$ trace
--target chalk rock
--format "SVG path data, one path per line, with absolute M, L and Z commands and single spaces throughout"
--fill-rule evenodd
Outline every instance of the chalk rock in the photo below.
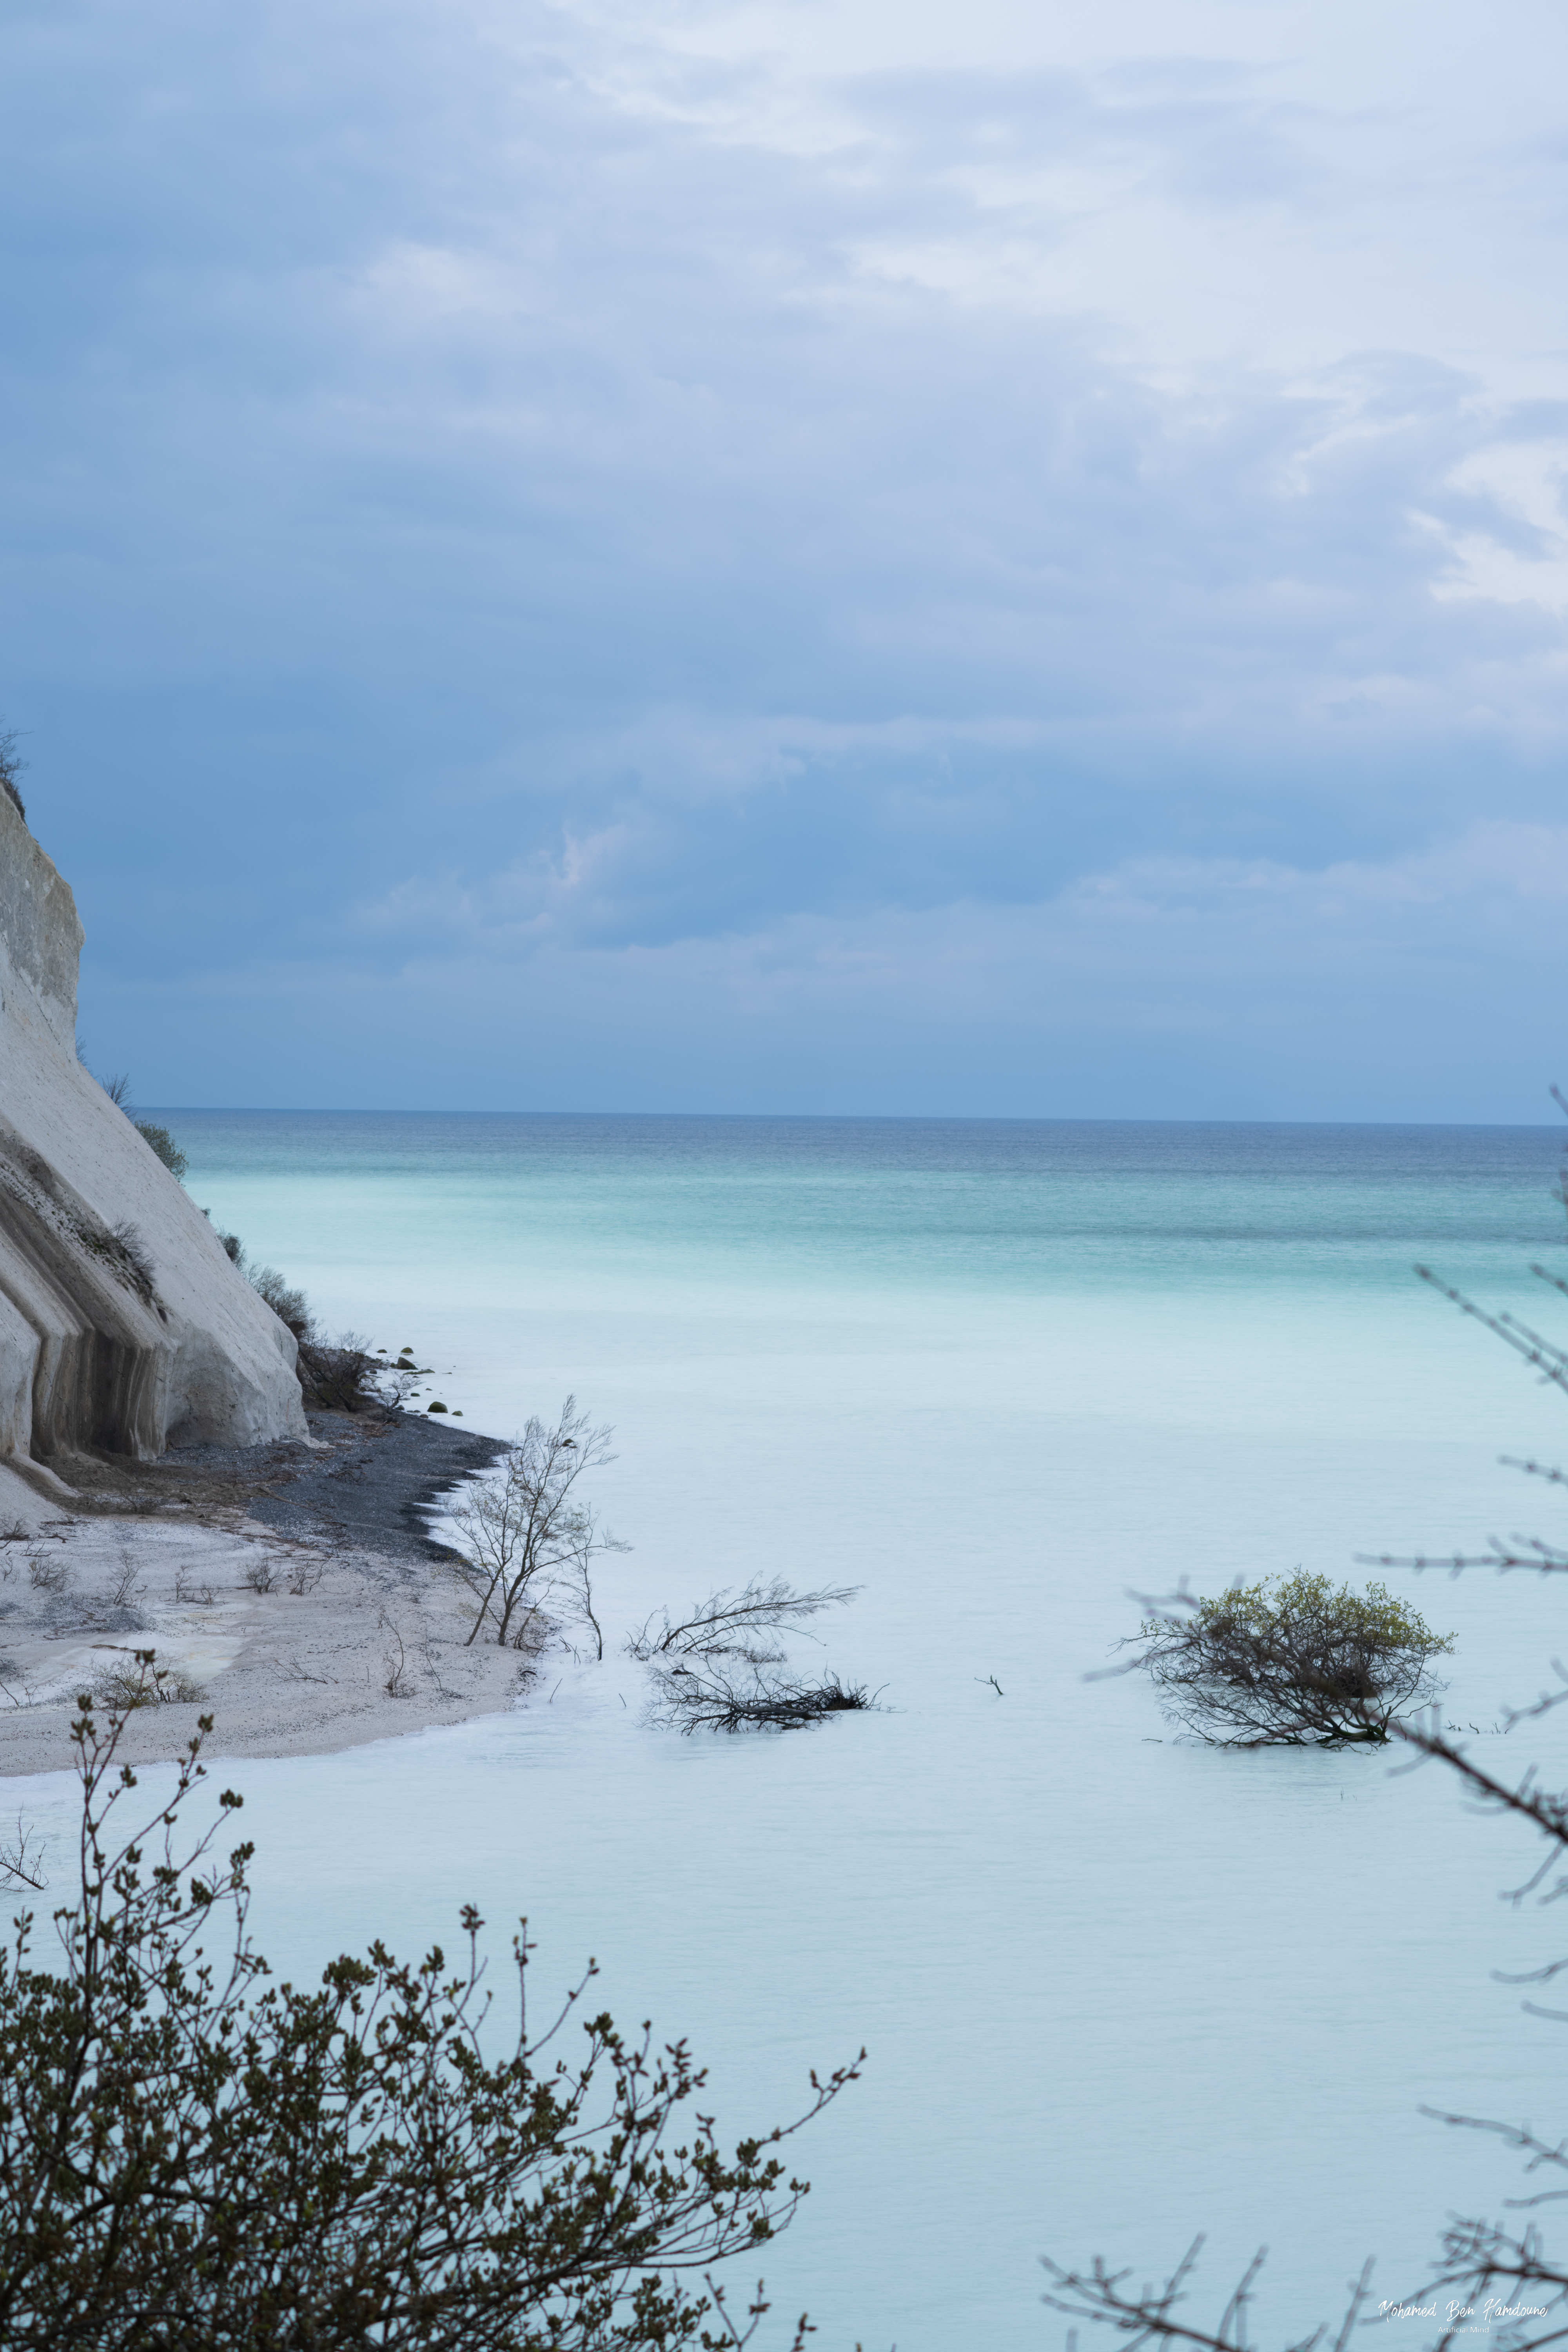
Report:
M 0 791 L 0 1455 L 37 1484 L 69 1475 L 70 1455 L 89 1450 L 155 1457 L 171 1443 L 253 1444 L 306 1434 L 292 1335 L 231 1264 L 209 1222 L 75 1055 L 76 994 L 82 929 L 70 892 L 7 794 Z

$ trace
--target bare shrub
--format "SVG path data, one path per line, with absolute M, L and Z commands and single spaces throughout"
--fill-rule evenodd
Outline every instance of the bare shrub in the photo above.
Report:
M 119 1566 L 110 1585 L 108 1597 L 111 1606 L 120 1609 L 132 1609 L 145 1592 L 145 1585 L 139 1581 L 139 1566 L 133 1555 L 126 1546 L 121 1546 L 119 1554 Z
M 646 1661 L 659 1656 L 738 1654 L 752 1664 L 777 1663 L 784 1654 L 769 1645 L 757 1646 L 756 1636 L 770 1631 L 798 1628 L 827 1608 L 847 1602 L 860 1588 L 841 1586 L 798 1593 L 781 1577 L 764 1582 L 754 1579 L 738 1591 L 721 1590 L 693 1607 L 686 1618 L 672 1622 L 667 1611 L 659 1612 L 657 1625 L 652 1615 L 627 1639 L 626 1649 L 634 1658 Z
M 552 1621 L 542 1607 L 531 1607 L 521 1612 L 508 1644 L 513 1651 L 534 1658 L 543 1650 L 552 1629 Z
M 387 1410 L 401 1411 L 414 1399 L 424 1381 L 430 1376 L 432 1368 L 417 1366 L 411 1349 L 405 1349 L 395 1360 L 386 1359 L 384 1350 L 376 1350 L 374 1356 L 366 1355 L 366 1383 Z
M 155 1293 L 153 1268 L 138 1228 L 130 1220 L 122 1220 L 111 1228 L 85 1214 L 74 1218 L 75 1230 L 82 1246 L 145 1304 L 153 1304 Z
M 323 1686 L 331 1685 L 337 1678 L 310 1672 L 296 1655 L 292 1654 L 279 1662 L 280 1667 L 289 1679 L 296 1682 Z
M 375 1407 L 384 1410 L 400 1401 L 388 1396 L 374 1359 L 359 1348 L 346 1345 L 332 1347 L 307 1338 L 300 1338 L 297 1368 L 304 1403 L 312 1410 L 362 1413 Z
M 1167 1717 L 1212 1745 L 1241 1747 L 1385 1743 L 1396 1719 L 1429 1703 L 1442 1686 L 1430 1672 L 1430 1660 L 1453 1649 L 1452 1638 L 1435 1635 L 1416 1612 L 1377 1584 L 1357 1596 L 1346 1585 L 1336 1591 L 1326 1577 L 1298 1572 L 1294 1577 L 1235 1588 L 1215 1599 L 1175 1594 L 1141 1627 L 1134 1665 L 1149 1672 Z
M 28 1564 L 29 1581 L 35 1589 L 51 1594 L 58 1594 L 68 1589 L 75 1579 L 70 1562 L 66 1559 L 39 1551 L 29 1554 Z
M 453 1568 L 477 1603 L 469 1645 L 484 1632 L 502 1646 L 535 1647 L 546 1608 L 558 1605 L 590 1630 L 598 1657 L 603 1656 L 603 1635 L 593 1604 L 592 1563 L 598 1555 L 628 1548 L 609 1535 L 575 1490 L 584 1474 L 611 1461 L 609 1427 L 593 1428 L 569 1395 L 553 1426 L 531 1417 L 521 1437 L 506 1449 L 499 1475 L 477 1485 L 449 1515 L 457 1536 Z
M 251 1563 L 246 1570 L 244 1581 L 250 1590 L 259 1595 L 268 1594 L 275 1590 L 278 1580 L 277 1564 L 271 1559 L 264 1556 Z
M 17 1814 L 15 1834 L 0 1839 L 0 1890 L 21 1885 L 35 1891 L 41 1891 L 48 1885 L 44 1871 L 47 1843 L 21 1813 Z
M 139 1229 L 131 1220 L 121 1219 L 110 1231 L 110 1237 L 135 1278 L 136 1286 L 145 1297 L 150 1295 L 154 1282 L 154 1269 Z
M 264 1265 L 249 1269 L 248 1277 L 253 1287 L 298 1340 L 308 1341 L 313 1338 L 314 1326 L 307 1300 L 302 1291 L 290 1286 L 275 1268 Z
M 197 1584 L 189 1567 L 182 1565 L 176 1568 L 172 1598 L 176 1604 L 209 1607 L 214 1605 L 214 1593 L 211 1584 L 205 1581 Z
M 182 1674 L 157 1666 L 154 1651 L 136 1651 L 130 1659 L 100 1666 L 93 1677 L 92 1695 L 96 1700 L 117 1715 L 165 1704 L 189 1704 L 205 1701 L 205 1689 Z
M 654 1694 L 647 1719 L 658 1727 L 678 1728 L 686 1736 L 700 1728 L 731 1733 L 748 1729 L 783 1730 L 811 1726 L 837 1712 L 870 1710 L 876 1702 L 863 1685 L 847 1685 L 835 1675 L 814 1683 L 752 1670 L 749 1679 L 710 1663 L 698 1671 L 681 1664 L 650 1668 Z
M 410 1679 L 405 1647 L 400 1632 L 391 1625 L 384 1627 L 391 1635 L 393 1647 L 388 1650 L 384 1660 L 385 1677 L 383 1686 L 388 1696 L 398 1699 L 416 1696 L 415 1686 Z
M 291 1565 L 288 1576 L 287 1591 L 294 1597 L 306 1597 L 321 1585 L 325 1572 L 323 1564 L 307 1556 L 300 1556 Z

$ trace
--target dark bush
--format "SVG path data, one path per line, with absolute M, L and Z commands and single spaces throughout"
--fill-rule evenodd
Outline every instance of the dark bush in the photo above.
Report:
M 166 1168 L 179 1180 L 183 1181 L 188 1167 L 187 1156 L 168 1129 L 161 1125 L 137 1121 L 137 1130 Z
M 375 1386 L 380 1369 L 371 1357 L 356 1348 L 331 1347 L 305 1339 L 299 1343 L 297 1368 L 305 1406 L 313 1410 L 355 1413 L 385 1409 L 385 1402 Z
M 89 1247 L 118 1275 L 146 1303 L 151 1303 L 154 1293 L 153 1266 L 139 1230 L 131 1220 L 121 1220 L 110 1230 L 85 1232 L 84 1236 Z
M 0 788 L 10 800 L 22 818 L 26 821 L 26 811 L 17 781 L 26 763 L 21 759 L 17 747 L 19 738 L 15 730 L 0 729 Z
M 300 1342 L 310 1340 L 314 1335 L 313 1322 L 306 1297 L 302 1291 L 290 1286 L 276 1269 L 266 1265 L 248 1269 L 247 1276 L 253 1287 Z M 236 1259 L 237 1265 L 242 1265 L 242 1259 Z
M 214 1832 L 183 1854 L 174 1851 L 178 1810 L 200 1775 L 201 1725 L 182 1762 L 176 1790 L 128 1838 L 110 1819 L 137 1782 L 114 1762 L 123 1716 L 100 1733 L 86 1697 L 74 1730 L 83 1791 L 80 1895 L 55 1916 L 64 1959 L 58 1973 L 32 1965 L 29 1914 L 0 1962 L 0 2343 L 16 2352 L 301 2352 L 375 2346 L 390 2352 L 659 2352 L 745 2344 L 765 2305 L 731 2325 L 708 2273 L 717 2260 L 756 2249 L 790 2220 L 807 2184 L 790 2178 L 775 2148 L 856 2078 L 850 2066 L 818 2083 L 798 2122 L 721 2150 L 708 2118 L 693 2115 L 677 2145 L 678 2118 L 703 2081 L 683 2042 L 657 2048 L 648 2029 L 627 2040 L 605 2013 L 584 2020 L 577 2060 L 545 2055 L 578 1996 L 532 2040 L 521 2007 L 526 1932 L 514 1942 L 520 2021 L 498 2060 L 489 2060 L 477 1913 L 462 1913 L 463 1959 L 453 1970 L 438 1948 L 410 1966 L 378 1943 L 327 1965 L 314 1990 L 275 1980 L 246 1936 L 247 1844 L 209 1863 Z M 13 1882 L 26 1876 L 26 1853 L 6 1855 Z M 222 1954 L 202 1944 L 222 1923 Z
M 1342 1587 L 1336 1592 L 1325 1577 L 1298 1572 L 1292 1579 L 1237 1587 L 1213 1600 L 1178 1596 L 1140 1630 L 1138 1664 L 1149 1672 L 1168 1717 L 1213 1745 L 1245 1746 L 1384 1743 L 1396 1718 L 1427 1703 L 1441 1687 L 1429 1672 L 1429 1660 L 1452 1649 L 1452 1637 L 1436 1637 L 1414 1611 L 1375 1584 L 1362 1597 Z

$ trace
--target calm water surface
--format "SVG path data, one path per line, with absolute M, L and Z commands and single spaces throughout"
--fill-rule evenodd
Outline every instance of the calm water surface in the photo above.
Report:
M 167 1113 L 198 1202 L 309 1292 L 322 1320 L 435 1365 L 442 1401 L 503 1436 L 572 1390 L 619 1433 L 599 1496 L 633 1551 L 607 1566 L 604 1598 L 616 1626 L 754 1573 L 862 1587 L 813 1657 L 885 1689 L 884 1712 L 778 1740 L 682 1741 L 645 1727 L 636 1665 L 561 1666 L 517 1713 L 325 1759 L 236 1767 L 261 1853 L 258 1940 L 295 1970 L 380 1931 L 405 1947 L 449 1930 L 465 1898 L 501 1924 L 527 1908 L 551 1982 L 595 1952 L 612 2006 L 690 2036 L 711 2063 L 714 2104 L 735 2131 L 788 2112 L 809 2068 L 870 2048 L 866 2081 L 800 2147 L 815 2194 L 765 2265 L 782 2310 L 811 2305 L 822 2347 L 918 2352 L 1059 2344 L 1035 2260 L 1106 2254 L 1152 2273 L 1206 2230 L 1215 2289 L 1267 2240 L 1266 2324 L 1315 2320 L 1372 2252 L 1391 2295 L 1416 2285 L 1444 2210 L 1513 2186 L 1506 2159 L 1421 2117 L 1422 2105 L 1555 2120 L 1561 2040 L 1490 1979 L 1554 1950 L 1546 1921 L 1496 1901 L 1524 1845 L 1467 1814 L 1435 1774 L 1397 1777 L 1366 1756 L 1227 1757 L 1174 1744 L 1141 1685 L 1096 1680 L 1149 1592 L 1306 1567 L 1350 1574 L 1354 1552 L 1467 1544 L 1553 1514 L 1497 1456 L 1555 1447 L 1563 1416 L 1496 1344 L 1413 1278 L 1418 1260 L 1495 1303 L 1568 1327 L 1527 1265 L 1567 1268 L 1555 1130 Z M 1534 1694 L 1568 1605 L 1549 1585 L 1397 1579 L 1458 1642 L 1450 1706 L 1488 1737 L 1500 1702 Z

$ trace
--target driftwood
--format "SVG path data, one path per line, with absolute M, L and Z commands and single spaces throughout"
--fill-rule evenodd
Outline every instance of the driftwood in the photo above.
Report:
M 846 1685 L 835 1675 L 812 1682 L 752 1669 L 749 1677 L 708 1662 L 696 1669 L 682 1664 L 651 1669 L 654 1695 L 648 1719 L 658 1727 L 678 1728 L 686 1736 L 700 1728 L 733 1734 L 746 1729 L 785 1729 L 807 1727 L 838 1712 L 869 1710 L 876 1703 L 864 1685 Z
M 859 1587 L 837 1587 L 798 1592 L 782 1577 L 752 1580 L 738 1590 L 721 1589 L 693 1606 L 684 1619 L 672 1621 L 667 1610 L 648 1618 L 626 1642 L 628 1654 L 642 1662 L 671 1657 L 739 1655 L 753 1666 L 780 1662 L 783 1653 L 757 1643 L 757 1635 L 785 1629 L 797 1630 L 810 1618 L 852 1599 Z

